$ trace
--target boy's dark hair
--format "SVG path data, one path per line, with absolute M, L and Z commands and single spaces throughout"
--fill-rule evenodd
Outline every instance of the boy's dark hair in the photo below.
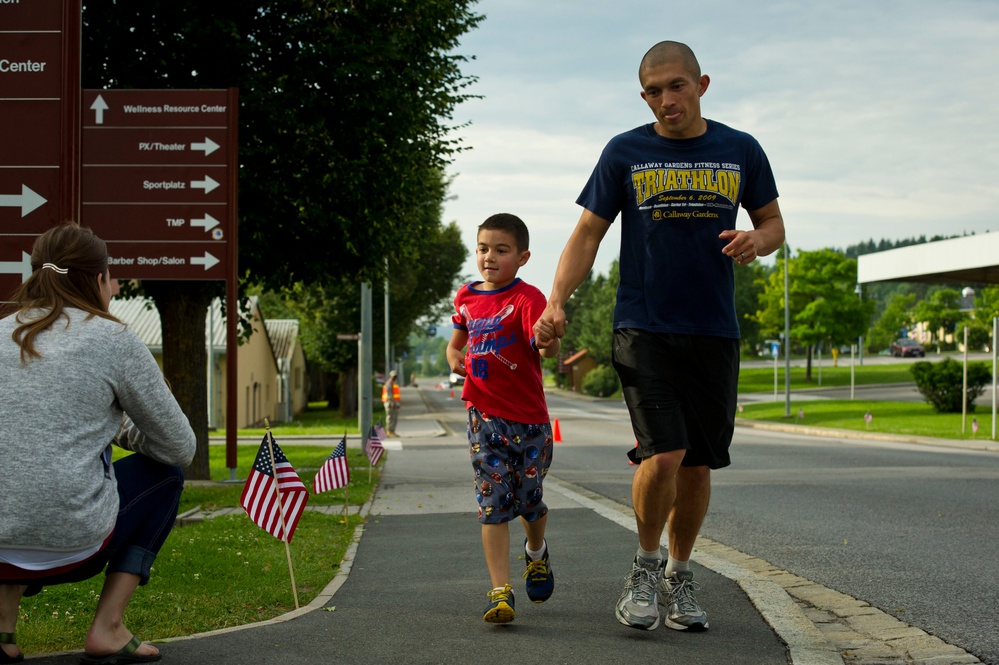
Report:
M 491 216 L 478 226 L 478 230 L 499 230 L 508 232 L 513 235 L 515 241 L 517 246 L 517 251 L 525 251 L 529 249 L 529 232 L 525 223 L 518 216 L 508 213 L 499 213 Z

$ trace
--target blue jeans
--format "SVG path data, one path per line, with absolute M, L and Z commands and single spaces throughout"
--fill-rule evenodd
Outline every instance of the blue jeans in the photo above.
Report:
M 113 463 L 119 499 L 119 509 L 113 533 L 106 547 L 73 569 L 52 576 L 0 580 L 4 584 L 28 584 L 25 596 L 37 594 L 43 586 L 77 582 L 94 577 L 107 567 L 107 573 L 122 572 L 138 575 L 142 586 L 149 580 L 151 566 L 174 524 L 184 480 L 180 467 L 163 464 L 139 454 L 133 454 Z

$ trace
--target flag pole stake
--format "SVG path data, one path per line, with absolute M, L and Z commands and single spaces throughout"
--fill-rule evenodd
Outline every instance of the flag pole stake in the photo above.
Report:
M 290 545 L 288 541 L 288 531 L 285 519 L 276 469 L 276 463 L 273 451 L 273 438 L 268 421 L 265 417 L 264 422 L 271 464 L 271 469 L 274 476 L 274 485 L 279 512 L 283 537 L 282 540 L 284 541 L 289 572 L 294 601 L 296 610 L 300 608 L 290 552 Z
M 368 457 L 368 470 L 369 468 L 368 477 L 368 482 L 370 486 L 372 479 L 372 471 L 373 463 L 372 465 L 369 455 Z M 364 443 L 364 449 L 367 457 L 367 455 L 371 432 L 369 430 L 368 437 Z

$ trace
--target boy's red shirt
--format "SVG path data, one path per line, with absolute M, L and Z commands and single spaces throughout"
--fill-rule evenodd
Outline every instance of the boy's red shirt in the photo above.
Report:
M 454 300 L 455 310 L 452 320 L 454 327 L 468 332 L 465 360 L 466 378 L 461 398 L 482 412 L 525 424 L 537 424 L 550 422 L 544 393 L 539 352 L 534 345 L 533 326 L 546 307 L 546 298 L 538 289 L 517 278 L 509 286 L 493 291 L 485 291 L 475 288 L 483 282 L 474 282 L 461 287 Z

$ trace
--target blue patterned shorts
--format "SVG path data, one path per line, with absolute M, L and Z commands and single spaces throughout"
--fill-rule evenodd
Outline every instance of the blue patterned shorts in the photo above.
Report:
M 543 500 L 542 482 L 548 471 L 553 455 L 553 438 L 550 422 L 528 425 L 484 414 L 471 406 L 468 410 L 468 434 L 470 455 L 474 473 L 476 499 L 479 505 L 479 521 L 484 524 L 501 524 L 519 516 L 531 523 L 546 515 L 548 509 Z

